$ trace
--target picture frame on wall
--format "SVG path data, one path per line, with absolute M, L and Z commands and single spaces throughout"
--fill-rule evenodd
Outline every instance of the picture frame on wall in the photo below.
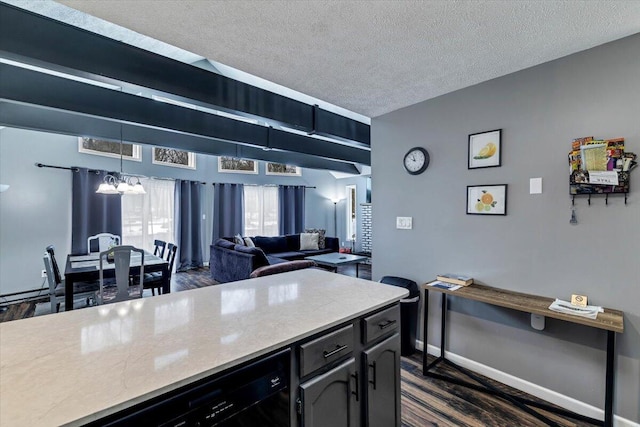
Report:
M 467 204 L 466 213 L 470 215 L 494 215 L 503 216 L 507 214 L 507 184 L 501 184 L 497 185 L 485 185 L 467 186 Z
M 491 167 L 497 167 L 501 166 L 501 138 L 502 128 L 490 131 L 482 132 L 469 135 L 468 142 L 468 169 L 484 168 Z

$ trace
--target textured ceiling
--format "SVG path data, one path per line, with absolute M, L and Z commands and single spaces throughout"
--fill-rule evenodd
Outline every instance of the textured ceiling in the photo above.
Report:
M 640 1 L 479 1 L 251 1 L 141 0 L 116 2 L 100 0 L 61 0 L 63 4 L 193 53 L 195 61 L 202 56 L 369 117 L 373 117 L 465 87 L 640 32 Z M 184 61 L 191 59 L 180 50 L 166 53 L 167 45 L 160 44 L 149 48 Z M 56 3 L 10 0 L 14 4 L 38 3 L 40 10 L 46 3 L 55 12 Z M 108 27 L 97 30 L 88 22 L 75 24 L 107 35 L 111 31 Z

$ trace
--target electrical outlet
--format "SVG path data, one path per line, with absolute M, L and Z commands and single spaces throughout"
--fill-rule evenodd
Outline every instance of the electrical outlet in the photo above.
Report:
M 41 276 L 42 278 L 46 278 L 47 277 L 46 270 L 44 269 L 42 270 L 41 271 Z

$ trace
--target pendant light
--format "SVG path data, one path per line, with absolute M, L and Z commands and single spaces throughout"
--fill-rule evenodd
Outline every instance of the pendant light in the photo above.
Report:
M 118 177 L 108 173 L 104 178 L 103 183 L 101 183 L 95 193 L 104 194 L 146 194 L 138 176 L 136 184 L 131 184 L 132 177 L 125 176 L 123 172 L 123 146 L 122 125 L 121 123 L 120 130 L 120 172 Z

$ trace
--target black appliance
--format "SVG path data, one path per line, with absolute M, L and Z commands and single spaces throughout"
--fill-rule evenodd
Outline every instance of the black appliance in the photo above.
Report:
M 179 427 L 290 427 L 290 403 L 289 382 L 290 350 L 286 350 L 237 368 L 233 368 L 227 373 L 208 378 L 102 419 L 90 424 L 92 426 L 140 426 Z

